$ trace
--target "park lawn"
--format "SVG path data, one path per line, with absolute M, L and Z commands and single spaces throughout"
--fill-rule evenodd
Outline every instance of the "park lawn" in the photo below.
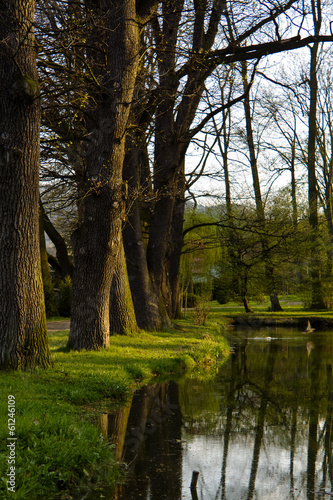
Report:
M 308 317 L 333 318 L 333 309 L 314 311 L 305 309 L 302 303 L 298 297 L 291 297 L 289 298 L 282 298 L 280 301 L 283 311 L 277 312 L 273 312 L 269 311 L 270 302 L 267 299 L 260 303 L 252 302 L 250 301 L 251 308 L 253 309 L 253 313 L 246 314 L 242 304 L 234 302 L 230 302 L 222 305 L 215 301 L 211 302 L 210 319 L 213 320 L 217 317 L 228 317 L 230 318 L 242 316 L 252 315 L 270 318 L 279 318 L 287 317 L 285 318 L 301 317 L 305 318 Z
M 162 332 L 141 332 L 136 335 L 111 337 L 111 348 L 95 352 L 88 351 L 74 352 L 67 349 L 68 330 L 52 332 L 49 336 L 54 367 L 46 370 L 18 372 L 2 372 L 0 378 L 1 396 L 1 412 L 0 497 L 18 499 L 68 499 L 80 492 L 81 498 L 88 492 L 101 486 L 112 486 L 122 481 L 121 469 L 116 465 L 112 446 L 103 441 L 98 424 L 99 413 L 113 409 L 126 401 L 127 395 L 135 388 L 151 382 L 178 378 L 194 373 L 203 377 L 214 376 L 218 367 L 228 355 L 228 346 L 222 335 L 223 321 L 218 314 L 204 326 L 195 326 L 190 318 L 177 322 L 178 328 Z M 15 493 L 8 491 L 9 450 L 7 446 L 9 434 L 8 423 L 8 396 L 15 396 Z

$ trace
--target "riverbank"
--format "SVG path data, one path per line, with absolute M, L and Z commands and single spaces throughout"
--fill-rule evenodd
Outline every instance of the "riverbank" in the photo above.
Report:
M 179 328 L 165 332 L 144 332 L 131 336 L 112 336 L 110 349 L 97 352 L 72 352 L 67 349 L 68 330 L 56 331 L 54 324 L 49 330 L 50 345 L 55 368 L 31 372 L 1 373 L 0 384 L 2 397 L 0 403 L 2 417 L 0 422 L 1 442 L 0 467 L 1 474 L 0 491 L 1 498 L 27 499 L 53 499 L 88 498 L 87 494 L 103 485 L 111 486 L 121 481 L 121 472 L 115 461 L 113 448 L 104 441 L 98 425 L 99 415 L 124 403 L 130 392 L 144 384 L 185 376 L 195 372 L 196 376 L 211 377 L 215 375 L 217 368 L 228 355 L 228 346 L 221 333 L 221 319 L 212 318 L 205 326 L 194 326 L 191 318 L 177 322 Z M 9 402 L 12 409 L 10 414 L 13 421 L 9 429 Z M 14 480 L 14 495 L 10 489 L 9 480 Z M 13 449 L 6 446 L 9 441 Z
M 303 331 L 306 329 L 308 320 L 310 322 L 312 327 L 317 331 L 324 330 L 333 330 L 333 318 L 313 316 L 314 315 L 308 315 L 297 317 L 268 317 L 257 315 L 239 315 L 241 316 L 229 317 L 229 326 L 248 328 L 275 327 L 282 327 L 299 329 Z
M 307 322 L 310 321 L 312 327 L 316 330 L 333 330 L 333 310 L 329 310 L 311 311 L 304 309 L 302 302 L 298 301 L 282 300 L 280 302 L 283 308 L 282 312 L 272 312 L 268 310 L 270 304 L 267 300 L 263 303 L 251 305 L 253 309 L 253 313 L 245 313 L 244 308 L 240 304 L 232 303 L 221 305 L 214 301 L 210 313 L 210 318 L 219 317 L 224 317 L 226 322 L 229 327 L 253 328 L 270 327 L 282 327 L 298 329 L 303 332 L 307 326 Z

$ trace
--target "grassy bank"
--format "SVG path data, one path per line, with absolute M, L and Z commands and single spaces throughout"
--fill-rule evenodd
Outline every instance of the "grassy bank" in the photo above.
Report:
M 1 442 L 0 468 L 1 474 L 0 497 L 18 499 L 60 499 L 81 498 L 99 485 L 111 485 L 120 481 L 120 472 L 115 463 L 112 447 L 103 442 L 97 423 L 99 412 L 114 408 L 126 400 L 127 394 L 136 387 L 154 381 L 179 377 L 193 372 L 213 376 L 219 364 L 228 352 L 228 347 L 221 334 L 221 318 L 214 314 L 204 327 L 194 326 L 190 318 L 176 323 L 182 328 L 167 332 L 141 333 L 134 336 L 113 336 L 110 349 L 97 352 L 69 352 L 66 348 L 68 330 L 50 333 L 50 344 L 55 367 L 44 371 L 9 373 L 2 373 L 0 378 L 1 396 L 0 404 L 2 417 L 0 422 Z M 9 437 L 8 420 L 12 413 L 8 417 L 8 396 L 10 396 L 11 408 L 15 407 L 15 449 L 6 445 L 14 443 Z M 14 459 L 15 467 L 15 494 L 8 490 L 9 459 Z
M 298 297 L 292 296 L 280 298 L 280 304 L 283 310 L 279 312 L 273 312 L 269 311 L 270 303 L 268 299 L 259 303 L 251 302 L 252 313 L 245 313 L 244 308 L 241 304 L 233 302 L 224 305 L 220 305 L 217 301 L 211 302 L 210 319 L 221 317 L 228 318 L 229 324 L 242 327 L 258 328 L 266 326 L 279 326 L 303 329 L 307 326 L 307 320 L 310 320 L 312 326 L 319 330 L 333 330 L 333 309 L 313 311 L 305 309 L 303 304 Z

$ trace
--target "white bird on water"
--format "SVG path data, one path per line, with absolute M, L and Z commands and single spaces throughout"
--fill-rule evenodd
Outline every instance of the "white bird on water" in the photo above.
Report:
M 302 333 L 306 334 L 310 333 L 315 330 L 315 329 L 311 327 L 310 321 L 308 319 L 307 327 L 305 331 Z

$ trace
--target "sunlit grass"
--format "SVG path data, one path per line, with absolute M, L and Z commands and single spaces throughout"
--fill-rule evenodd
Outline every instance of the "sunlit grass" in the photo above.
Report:
M 318 317 L 333 318 L 333 309 L 314 311 L 305 309 L 300 298 L 296 296 L 288 296 L 279 300 L 283 311 L 277 312 L 273 312 L 269 311 L 270 301 L 266 299 L 265 301 L 260 303 L 252 302 L 250 303 L 253 313 L 249 313 L 256 316 L 271 317 Z M 230 302 L 221 306 L 216 300 L 211 303 L 211 309 L 210 318 L 213 319 L 215 315 L 219 316 L 236 317 L 234 316 L 246 315 L 244 307 L 242 304 L 234 302 Z
M 93 352 L 89 351 L 73 352 L 66 349 L 69 331 L 58 331 L 50 333 L 50 346 L 55 368 L 30 372 L 5 372 L 1 374 L 0 383 L 2 397 L 0 401 L 1 415 L 0 427 L 1 441 L 0 470 L 1 474 L 0 497 L 20 499 L 70 498 L 69 492 L 81 492 L 81 497 L 88 491 L 101 485 L 113 485 L 119 481 L 119 471 L 114 459 L 113 449 L 101 440 L 96 417 L 101 411 L 110 410 L 125 400 L 130 391 L 142 384 L 164 379 L 176 378 L 192 372 L 208 377 L 214 375 L 218 366 L 228 353 L 228 346 L 221 334 L 221 322 L 213 320 L 203 327 L 193 327 L 190 319 L 177 322 L 180 327 L 167 332 L 143 332 L 130 336 L 112 336 L 110 349 Z M 8 394 L 15 396 L 16 406 L 16 495 L 7 491 L 8 453 L 6 445 L 8 434 Z

